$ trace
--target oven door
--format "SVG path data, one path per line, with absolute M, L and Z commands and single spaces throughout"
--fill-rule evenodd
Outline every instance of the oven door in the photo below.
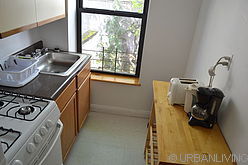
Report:
M 62 156 L 61 145 L 61 141 L 60 137 L 63 127 L 63 125 L 61 121 L 59 120 L 57 124 L 57 126 L 54 134 L 47 143 L 42 149 L 38 156 L 32 164 L 37 165 L 63 165 Z
M 6 165 L 6 161 L 2 147 L 1 140 L 0 138 L 0 165 Z

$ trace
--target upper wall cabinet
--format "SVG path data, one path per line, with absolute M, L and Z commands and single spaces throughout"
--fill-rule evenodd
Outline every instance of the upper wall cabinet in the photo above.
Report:
M 55 20 L 66 17 L 65 16 L 65 0 L 36 0 L 36 10 L 38 26 L 51 22 Z
M 0 37 L 3 38 L 22 31 L 32 28 L 37 26 L 36 20 L 35 1 L 33 0 L 0 0 Z
M 29 29 L 46 24 L 65 17 L 65 0 L 0 0 L 0 38 L 4 38 L 9 36 Z

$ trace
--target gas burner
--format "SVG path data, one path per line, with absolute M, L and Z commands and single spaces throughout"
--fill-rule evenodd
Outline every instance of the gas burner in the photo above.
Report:
M 14 93 L 10 93 L 2 91 L 0 91 L 0 116 L 2 116 L 16 119 L 21 120 L 30 121 L 34 121 L 43 111 L 48 105 L 49 103 L 49 101 L 39 98 L 32 96 L 23 95 Z
M 2 143 L 4 153 L 6 153 L 17 140 L 21 135 L 21 132 L 11 129 L 3 128 L 5 127 L 0 127 L 0 136 L 1 140 L 0 143 Z
M 30 106 L 23 106 L 25 107 L 21 107 L 18 111 L 19 114 L 22 115 L 28 115 L 33 112 L 34 112 L 35 108 L 34 110 L 34 107 Z
M 4 104 L 4 102 L 2 101 L 0 101 L 0 106 L 1 108 Z

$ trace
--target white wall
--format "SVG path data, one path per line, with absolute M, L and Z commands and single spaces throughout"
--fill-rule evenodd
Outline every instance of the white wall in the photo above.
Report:
M 130 86 L 108 83 L 92 81 L 92 99 L 91 101 L 93 110 L 108 110 L 120 112 L 125 111 L 139 115 L 144 114 L 148 114 L 151 108 L 152 98 L 152 80 L 164 80 L 168 81 L 172 77 L 178 77 L 183 76 L 186 66 L 188 55 L 190 51 L 199 10 L 200 10 L 201 0 L 151 0 L 147 27 L 141 73 L 141 87 Z
M 0 39 L 0 60 L 1 60 L 9 55 L 10 55 L 31 45 L 40 40 L 39 34 L 37 31 L 37 29 L 33 29 L 31 30 L 22 32 L 8 37 L 3 39 Z
M 224 68 L 221 67 L 217 68 L 217 73 L 216 78 L 214 81 L 214 86 L 222 89 L 226 96 L 219 115 L 219 123 L 223 133 L 233 153 L 243 154 L 247 154 L 248 142 L 247 144 L 248 134 L 247 119 L 248 113 L 247 108 L 248 88 L 247 86 L 248 76 L 248 1 L 247 0 L 204 0 L 201 10 L 196 32 L 187 67 L 186 76 L 195 77 L 200 79 L 206 83 L 208 82 L 208 75 L 207 71 L 209 67 L 213 65 L 221 56 L 234 54 L 233 62 L 229 72 Z M 247 163 L 238 163 L 241 164 L 248 164 Z
M 40 27 L 38 27 L 40 36 L 44 44 L 44 47 L 53 48 L 59 48 L 63 50 L 68 50 L 68 37 L 67 18 L 63 18 L 63 19 L 47 24 Z

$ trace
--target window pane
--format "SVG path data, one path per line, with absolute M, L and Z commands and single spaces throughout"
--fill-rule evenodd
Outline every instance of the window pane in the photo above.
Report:
M 123 11 L 134 12 L 143 13 L 144 1 L 145 0 L 83 0 L 83 7 L 86 8 L 106 9 L 108 10 Z
M 97 70 L 107 71 L 121 73 L 135 74 L 138 54 L 140 33 L 141 29 L 141 19 L 139 18 L 125 17 L 96 14 L 82 13 L 82 52 L 92 55 L 92 69 Z
M 116 72 L 119 73 L 128 73 L 135 74 L 136 69 L 137 59 L 135 55 L 135 54 L 130 53 L 128 54 L 119 53 L 121 54 L 118 54 L 116 69 Z

